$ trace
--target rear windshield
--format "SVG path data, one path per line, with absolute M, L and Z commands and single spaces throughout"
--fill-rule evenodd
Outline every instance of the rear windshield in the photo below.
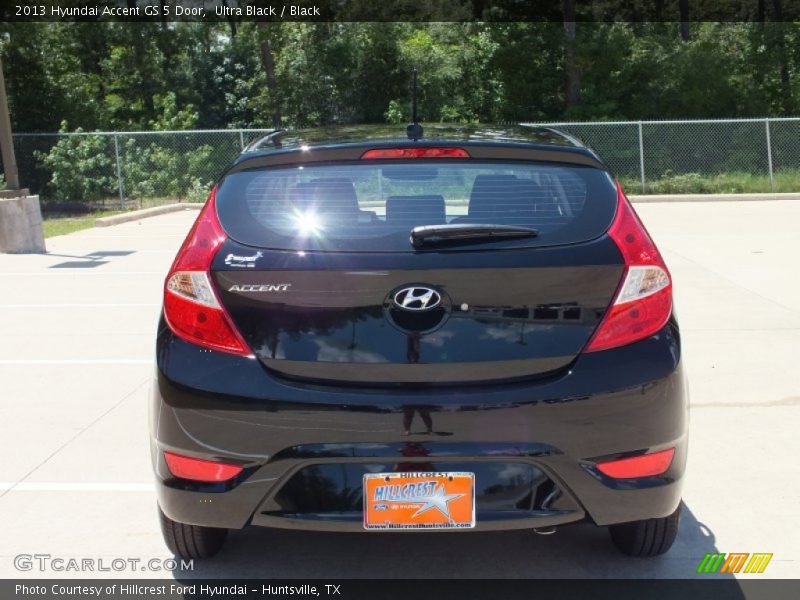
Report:
M 222 225 L 230 237 L 243 244 L 275 249 L 346 251 L 415 251 L 409 239 L 411 230 L 416 226 L 454 224 L 510 225 L 534 228 L 540 233 L 536 238 L 471 243 L 469 248 L 493 249 L 539 246 L 581 242 L 600 236 L 608 228 L 615 209 L 615 187 L 607 172 L 591 167 L 545 163 L 513 163 L 429 160 L 409 162 L 368 162 L 297 166 L 240 171 L 227 175 L 221 183 L 217 195 L 218 214 Z

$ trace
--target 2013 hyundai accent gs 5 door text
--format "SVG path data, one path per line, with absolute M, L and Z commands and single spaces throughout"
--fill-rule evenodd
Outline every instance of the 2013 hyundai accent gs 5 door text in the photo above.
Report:
M 210 557 L 222 547 L 228 529 L 259 526 L 391 535 L 408 530 L 552 530 L 558 526 L 586 520 L 609 528 L 613 544 L 630 556 L 652 556 L 668 551 L 677 534 L 687 443 L 687 405 L 678 326 L 673 313 L 671 277 L 659 251 L 600 158 L 568 136 L 549 129 L 438 128 L 415 140 L 368 129 L 278 132 L 247 149 L 218 180 L 168 272 L 157 339 L 157 372 L 151 409 L 151 447 L 165 542 L 175 554 L 189 558 Z

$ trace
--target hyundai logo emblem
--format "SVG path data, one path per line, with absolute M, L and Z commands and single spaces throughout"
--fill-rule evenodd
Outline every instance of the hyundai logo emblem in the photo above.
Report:
M 442 297 L 440 293 L 430 288 L 426 287 L 415 286 L 403 288 L 396 292 L 392 299 L 395 306 L 401 309 L 411 311 L 425 311 L 433 309 L 439 306 L 442 302 Z

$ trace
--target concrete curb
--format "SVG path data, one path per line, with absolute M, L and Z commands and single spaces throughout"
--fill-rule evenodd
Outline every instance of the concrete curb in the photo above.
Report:
M 94 226 L 101 227 L 105 227 L 138 220 L 159 215 L 186 210 L 198 210 L 204 205 L 201 203 L 177 203 L 122 213 L 122 214 L 98 218 Z
M 641 195 L 629 195 L 630 200 L 635 203 L 679 202 L 713 202 L 736 201 L 764 201 L 787 200 L 800 200 L 800 193 L 747 193 L 745 194 L 701 194 Z

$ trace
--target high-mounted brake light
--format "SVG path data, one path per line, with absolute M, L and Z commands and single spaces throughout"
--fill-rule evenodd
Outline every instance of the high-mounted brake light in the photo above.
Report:
M 464 148 L 449 147 L 415 147 L 413 148 L 378 148 L 365 151 L 362 155 L 360 159 L 404 159 L 427 158 L 470 158 L 469 154 Z
M 622 282 L 609 309 L 586 347 L 586 353 L 622 346 L 645 338 L 659 331 L 667 322 L 672 311 L 672 288 L 670 274 L 658 250 L 620 187 L 617 183 L 617 212 L 608 234 L 617 245 L 625 260 L 625 269 Z
M 599 463 L 595 466 L 601 473 L 616 479 L 624 479 L 655 476 L 663 474 L 670 468 L 674 456 L 675 448 L 670 448 L 665 450 L 643 455 Z
M 216 216 L 216 186 L 211 192 L 206 203 L 178 253 L 166 279 L 164 297 L 164 316 L 171 330 L 182 339 L 207 348 L 245 356 L 253 355 L 234 327 L 229 317 L 219 302 L 209 276 L 210 266 L 217 251 L 227 238 Z
M 189 457 L 165 451 L 164 454 L 168 469 L 174 476 L 178 478 L 211 483 L 227 481 L 237 476 L 244 470 L 242 466 Z

